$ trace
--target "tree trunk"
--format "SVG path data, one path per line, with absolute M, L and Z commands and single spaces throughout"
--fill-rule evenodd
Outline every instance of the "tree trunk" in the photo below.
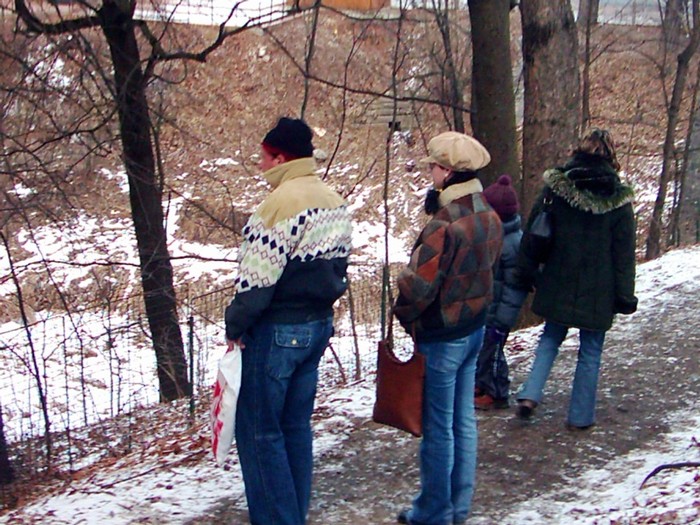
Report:
M 146 312 L 156 355 L 161 401 L 169 401 L 191 394 L 191 387 L 188 378 L 182 337 L 178 321 L 172 267 L 168 250 L 161 199 L 162 192 L 157 182 L 144 74 L 142 70 L 132 14 L 120 8 L 120 4 L 114 0 L 106 0 L 100 10 L 103 31 L 109 46 L 113 63 L 117 103 L 125 166 L 129 182 L 130 200 L 139 254 Z
M 581 30 L 588 26 L 593 26 L 598 24 L 599 4 L 599 0 L 580 0 L 578 14 L 578 25 Z
M 688 157 L 682 180 L 680 182 L 680 193 L 677 213 L 678 217 L 677 224 L 677 242 L 681 245 L 693 244 L 700 242 L 700 175 L 700 120 L 700 111 L 695 107 L 690 134 Z
M 664 39 L 668 46 L 672 50 L 677 50 L 681 39 L 686 33 L 683 21 L 684 19 L 687 7 L 687 0 L 666 0 L 663 23 Z
M 582 77 L 581 81 L 582 85 L 581 96 L 581 129 L 585 130 L 588 126 L 590 121 L 590 74 L 592 57 L 591 56 L 591 39 L 592 27 L 594 23 L 590 17 L 582 21 L 581 18 L 581 11 L 579 11 L 579 16 L 578 27 L 583 32 L 584 38 L 583 63 Z M 587 0 L 589 3 L 588 9 L 593 9 L 592 4 L 592 0 Z M 582 0 L 580 7 L 583 5 L 584 1 Z M 595 7 L 597 12 L 597 4 Z
M 524 111 L 523 146 L 523 181 L 521 205 L 528 212 L 542 184 L 541 175 L 544 169 L 560 164 L 566 157 L 577 141 L 580 110 L 579 80 L 576 26 L 568 0 L 528 0 L 521 5 L 523 41 Z
M 445 88 L 447 92 L 445 97 L 451 106 L 452 112 L 454 130 L 463 133 L 465 129 L 463 111 L 464 104 L 462 87 L 462 83 L 459 76 L 455 54 L 452 45 L 451 27 L 449 17 L 449 2 L 445 2 L 444 7 L 435 7 L 434 16 L 441 35 L 445 56 L 445 61 L 443 67 L 443 82 L 447 84 Z
M 472 103 L 471 124 L 474 135 L 489 151 L 492 159 L 490 164 L 480 171 L 485 185 L 494 182 L 500 174 L 507 173 L 517 180 L 520 174 L 516 142 L 515 105 L 510 48 L 510 0 L 468 0 L 471 25 L 471 34 L 473 51 L 472 74 Z
M 2 412 L 2 408 L 0 405 L 0 485 L 6 485 L 11 483 L 14 481 L 15 477 L 14 471 L 10 462 L 7 444 L 4 432 L 4 421 Z
M 695 53 L 700 42 L 700 13 L 698 13 L 698 0 L 693 0 L 693 29 L 691 39 L 688 44 L 678 56 L 676 74 L 671 100 L 667 111 L 668 117 L 663 152 L 662 170 L 659 179 L 659 185 L 650 223 L 646 246 L 645 258 L 649 260 L 658 257 L 662 251 L 663 215 L 667 193 L 667 189 L 672 173 L 672 169 L 675 164 L 675 150 L 674 146 L 676 135 L 676 129 L 679 119 L 679 113 L 689 70 L 690 62 Z

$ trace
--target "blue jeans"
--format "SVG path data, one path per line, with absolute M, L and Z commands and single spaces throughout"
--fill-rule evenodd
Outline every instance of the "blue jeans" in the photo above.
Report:
M 333 331 L 332 318 L 300 324 L 283 324 L 261 323 L 249 330 L 243 338 L 244 348 L 242 352 L 242 380 L 236 415 L 236 438 L 251 523 L 255 525 L 300 525 L 305 523 L 309 505 L 312 477 L 312 434 L 310 420 L 314 405 L 318 375 L 318 365 Z
M 592 425 L 595 421 L 595 410 L 597 386 L 602 352 L 606 331 L 580 329 L 579 337 L 580 343 L 568 414 L 568 423 L 577 426 L 585 426 Z M 543 389 L 559 351 L 559 347 L 567 335 L 568 327 L 547 320 L 536 351 L 535 359 L 529 376 L 517 396 L 519 400 L 527 399 L 540 403 L 543 396 Z
M 408 517 L 411 524 L 444 525 L 464 522 L 469 512 L 474 491 L 477 453 L 477 431 L 473 400 L 476 362 L 483 339 L 483 326 L 468 336 L 454 340 L 418 344 L 418 349 L 426 358 L 426 368 L 422 422 L 423 426 L 423 436 L 420 448 L 420 463 L 421 491 L 414 501 Z

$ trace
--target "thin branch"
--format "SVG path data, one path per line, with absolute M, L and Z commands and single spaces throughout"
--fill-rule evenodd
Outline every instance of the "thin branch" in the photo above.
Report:
M 32 33 L 57 35 L 74 32 L 84 29 L 96 27 L 100 26 L 102 22 L 99 16 L 89 16 L 52 23 L 41 22 L 28 8 L 24 0 L 15 0 L 15 9 L 19 19 L 21 19 L 27 27 L 27 30 Z
M 163 50 L 158 41 L 152 34 L 149 36 L 150 30 L 144 29 L 145 23 L 139 23 L 140 27 L 149 40 L 152 46 L 154 46 L 153 53 L 149 61 L 159 61 L 161 62 L 181 59 L 205 63 L 210 54 L 219 48 L 228 37 L 235 35 L 252 28 L 259 27 L 274 14 L 283 13 L 283 16 L 276 20 L 282 20 L 298 16 L 298 15 L 313 8 L 309 8 L 302 10 L 298 13 L 291 13 L 280 11 L 273 11 L 253 17 L 248 18 L 244 24 L 233 29 L 227 30 L 226 26 L 243 0 L 239 0 L 234 6 L 230 12 L 226 20 L 219 25 L 219 30 L 216 39 L 209 45 L 201 51 L 197 52 L 188 52 L 184 51 L 174 52 L 167 52 Z
M 309 79 L 317 82 L 323 85 L 348 92 L 354 94 L 367 95 L 378 98 L 399 102 L 405 102 L 424 103 L 450 109 L 454 109 L 471 114 L 471 109 L 466 107 L 457 105 L 432 98 L 411 95 L 407 96 L 393 95 L 392 86 L 388 86 L 385 90 L 379 91 L 357 88 L 336 82 L 305 72 L 304 66 L 294 57 L 281 40 L 265 28 L 262 28 L 265 32 L 289 59 L 293 66 L 299 70 L 302 74 L 307 75 Z
M 316 45 L 316 38 L 318 29 L 318 25 L 321 0 L 315 0 L 314 4 L 313 17 L 310 36 L 307 42 L 307 51 L 305 59 L 304 74 L 304 94 L 300 114 L 300 118 L 304 119 L 305 114 L 310 92 L 310 85 L 309 78 Z

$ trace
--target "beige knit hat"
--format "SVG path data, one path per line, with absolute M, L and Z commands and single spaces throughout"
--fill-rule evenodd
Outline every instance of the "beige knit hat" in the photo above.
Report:
M 472 137 L 462 133 L 451 131 L 440 134 L 430 140 L 428 144 L 429 156 L 418 161 L 423 164 L 434 163 L 454 171 L 475 171 L 489 164 L 491 157 L 485 147 L 478 141 Z

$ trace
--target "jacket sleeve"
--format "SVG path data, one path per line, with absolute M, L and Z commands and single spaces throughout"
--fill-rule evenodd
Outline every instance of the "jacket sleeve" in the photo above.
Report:
M 226 308 L 225 313 L 226 337 L 229 340 L 237 340 L 250 328 L 270 304 L 274 293 L 274 285 L 273 287 L 259 288 L 243 292 L 238 292 L 235 297 Z
M 518 265 L 519 243 L 509 249 L 504 250 L 499 263 L 502 277 L 502 291 L 498 302 L 495 306 L 494 319 L 497 328 L 506 331 L 510 331 L 516 323 L 519 312 L 524 301 L 527 296 L 528 291 L 518 286 Z
M 412 252 L 408 265 L 400 274 L 397 281 L 399 294 L 393 309 L 393 313 L 404 326 L 416 320 L 437 297 L 445 276 L 445 257 L 449 258 L 449 242 L 446 242 L 447 234 L 447 226 L 445 222 L 433 219 L 429 222 L 421 233 Z
M 634 294 L 635 286 L 635 265 L 636 231 L 634 215 L 631 204 L 626 204 L 620 211 L 620 217 L 613 226 L 612 247 L 612 257 L 615 280 L 615 290 L 614 313 L 631 314 L 636 311 L 638 301 Z
M 268 228 L 255 213 L 243 229 L 244 240 L 240 249 L 239 275 L 236 281 L 236 295 L 225 311 L 226 336 L 230 341 L 240 338 L 256 321 L 270 305 L 275 291 L 275 287 L 287 264 L 293 241 L 290 234 L 291 226 L 290 221 L 283 221 Z

